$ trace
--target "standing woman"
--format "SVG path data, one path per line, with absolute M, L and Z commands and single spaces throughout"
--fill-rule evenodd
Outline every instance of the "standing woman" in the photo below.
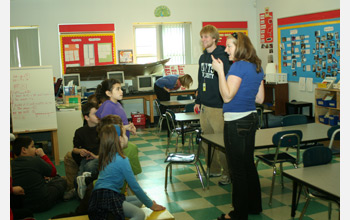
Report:
M 234 210 L 227 214 L 223 214 L 217 219 L 235 219 L 244 220 L 248 219 L 248 214 L 258 214 L 262 211 L 261 200 L 261 192 L 259 178 L 254 162 L 255 133 L 257 128 L 258 120 L 255 103 L 263 104 L 264 96 L 263 70 L 261 66 L 261 61 L 258 57 L 254 48 L 250 40 L 245 34 L 238 32 L 227 37 L 225 52 L 229 54 L 229 60 L 234 61 L 225 79 L 224 69 L 222 61 L 212 56 L 213 61 L 212 66 L 218 72 L 220 93 L 224 101 L 223 109 L 224 117 L 224 139 L 227 161 L 232 184 L 232 203 Z

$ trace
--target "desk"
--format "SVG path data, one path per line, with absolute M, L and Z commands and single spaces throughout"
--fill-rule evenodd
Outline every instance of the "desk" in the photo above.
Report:
M 302 137 L 301 143 L 306 143 L 311 142 L 328 140 L 328 136 L 327 133 L 330 126 L 324 124 L 318 123 L 311 123 L 307 124 L 297 125 L 291 126 L 260 129 L 256 131 L 255 142 L 255 148 L 266 148 L 274 146 L 272 140 L 273 135 L 279 131 L 294 130 L 301 130 L 303 134 L 303 139 Z M 207 169 L 208 177 L 209 179 L 211 160 L 211 146 L 217 147 L 221 150 L 225 151 L 225 149 L 223 133 L 219 134 L 202 134 L 201 136 L 203 141 L 205 141 L 208 145 L 208 160 Z
M 293 190 L 292 205 L 291 216 L 293 217 L 295 216 L 295 212 L 297 208 L 297 200 L 296 202 L 298 184 L 301 184 L 320 192 L 330 197 L 335 200 L 340 200 L 340 163 L 330 163 L 330 164 L 308 167 L 304 168 L 292 169 L 283 171 L 283 175 L 293 180 Z
M 184 144 L 184 122 L 199 121 L 200 119 L 200 114 L 196 114 L 193 112 L 188 112 L 186 113 L 175 113 L 175 120 L 179 122 L 180 122 L 181 127 L 182 141 L 183 146 Z
M 264 109 L 263 114 L 264 116 L 265 114 L 265 127 L 268 128 L 268 115 L 269 113 L 273 113 L 273 110 L 268 109 Z
M 179 107 L 183 107 L 188 104 L 191 104 L 195 102 L 194 98 L 193 100 L 180 100 L 164 101 L 160 101 L 160 104 L 166 106 L 170 108 Z
M 296 111 L 297 113 L 295 114 L 302 114 L 303 112 L 303 107 L 308 107 L 309 109 L 309 117 L 311 117 L 313 116 L 312 111 L 313 104 L 309 102 L 297 101 L 295 102 L 287 102 L 286 105 L 287 115 L 290 114 L 289 109 L 289 107 L 293 108 L 294 112 L 293 113 L 294 115 Z

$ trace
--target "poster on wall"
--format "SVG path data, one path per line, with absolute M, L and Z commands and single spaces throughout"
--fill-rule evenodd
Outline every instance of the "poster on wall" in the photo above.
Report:
M 207 25 L 211 25 L 215 26 L 218 30 L 220 39 L 219 38 L 218 45 L 226 46 L 226 39 L 228 35 L 230 35 L 235 32 L 242 32 L 247 35 L 248 35 L 247 24 L 248 23 L 244 21 L 242 22 L 203 22 L 202 25 L 203 27 Z
M 279 64 L 280 72 L 288 74 L 288 81 L 299 81 L 300 77 L 312 78 L 314 83 L 322 82 L 325 77 L 337 77 L 338 81 L 340 78 L 340 15 L 339 10 L 310 14 L 296 17 L 279 19 L 278 22 L 279 47 L 280 45 L 279 56 Z M 298 20 L 298 24 L 294 22 Z
M 119 63 L 133 63 L 133 53 L 131 49 L 129 50 L 118 50 L 118 53 Z
M 59 25 L 60 39 L 60 45 L 62 70 L 62 74 L 65 74 L 67 67 L 86 66 L 105 65 L 116 64 L 115 45 L 115 41 L 114 24 L 77 24 L 73 25 Z
M 265 8 L 265 13 L 261 13 L 259 17 L 260 17 L 260 42 L 263 44 L 269 43 L 273 43 L 273 13 L 269 11 L 269 8 Z

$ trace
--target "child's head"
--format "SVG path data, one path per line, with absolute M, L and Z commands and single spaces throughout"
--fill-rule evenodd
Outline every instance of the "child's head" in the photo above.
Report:
M 97 110 L 97 106 L 94 103 L 88 102 L 82 105 L 82 113 L 83 117 L 87 122 L 90 127 L 93 127 L 97 125 L 99 121 L 99 120 L 95 114 Z
M 97 98 L 96 99 L 96 94 L 91 94 L 93 95 L 88 96 L 87 101 L 88 103 L 92 103 L 96 105 L 97 107 L 99 104 L 99 102 Z
M 12 143 L 12 150 L 15 156 L 35 156 L 35 153 L 36 149 L 34 145 L 34 142 L 31 137 L 25 136 L 21 137 L 17 137 Z
M 97 126 L 97 132 L 100 133 L 101 128 L 106 125 L 119 125 L 122 130 L 123 126 L 123 123 L 121 118 L 119 117 L 121 116 L 115 115 L 108 115 L 104 117 L 99 121 L 99 122 Z
M 121 88 L 121 83 L 119 80 L 115 79 L 106 79 L 99 85 L 98 86 L 95 93 L 96 95 L 96 97 L 100 104 L 106 100 L 111 100 L 111 101 L 116 103 L 118 100 L 122 100 L 123 94 L 123 92 Z
M 189 89 L 189 88 L 193 82 L 193 81 L 192 77 L 188 74 L 184 74 L 186 75 L 179 76 L 179 80 L 181 85 L 187 89 Z
M 121 148 L 117 131 L 113 124 L 103 126 L 100 130 L 99 135 L 100 140 L 99 159 L 99 171 L 102 171 L 113 159 L 117 153 L 123 158 L 126 158 L 123 154 L 122 148 Z

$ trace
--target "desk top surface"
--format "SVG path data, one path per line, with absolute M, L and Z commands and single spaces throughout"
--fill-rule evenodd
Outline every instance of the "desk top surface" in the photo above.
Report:
M 302 183 L 306 183 L 314 187 L 330 194 L 339 198 L 340 198 L 340 163 L 330 163 L 328 164 L 309 167 L 285 170 L 283 172 L 287 177 Z
M 189 121 L 200 120 L 200 114 L 196 114 L 193 112 L 187 112 L 185 113 L 175 113 L 175 120 L 178 121 Z
M 180 100 L 164 101 L 160 101 L 160 104 L 166 106 L 175 106 L 191 104 L 195 102 L 194 98 L 193 100 Z
M 320 140 L 324 140 L 328 139 L 327 131 L 331 127 L 325 124 L 317 123 L 310 123 L 306 124 L 292 126 L 278 127 L 272 128 L 260 129 L 256 131 L 255 143 L 255 147 L 264 147 L 273 146 L 272 139 L 273 135 L 279 131 L 294 130 L 301 130 L 303 134 L 302 142 L 315 141 Z M 220 147 L 224 147 L 223 134 L 203 134 L 202 137 L 206 140 L 211 142 Z

